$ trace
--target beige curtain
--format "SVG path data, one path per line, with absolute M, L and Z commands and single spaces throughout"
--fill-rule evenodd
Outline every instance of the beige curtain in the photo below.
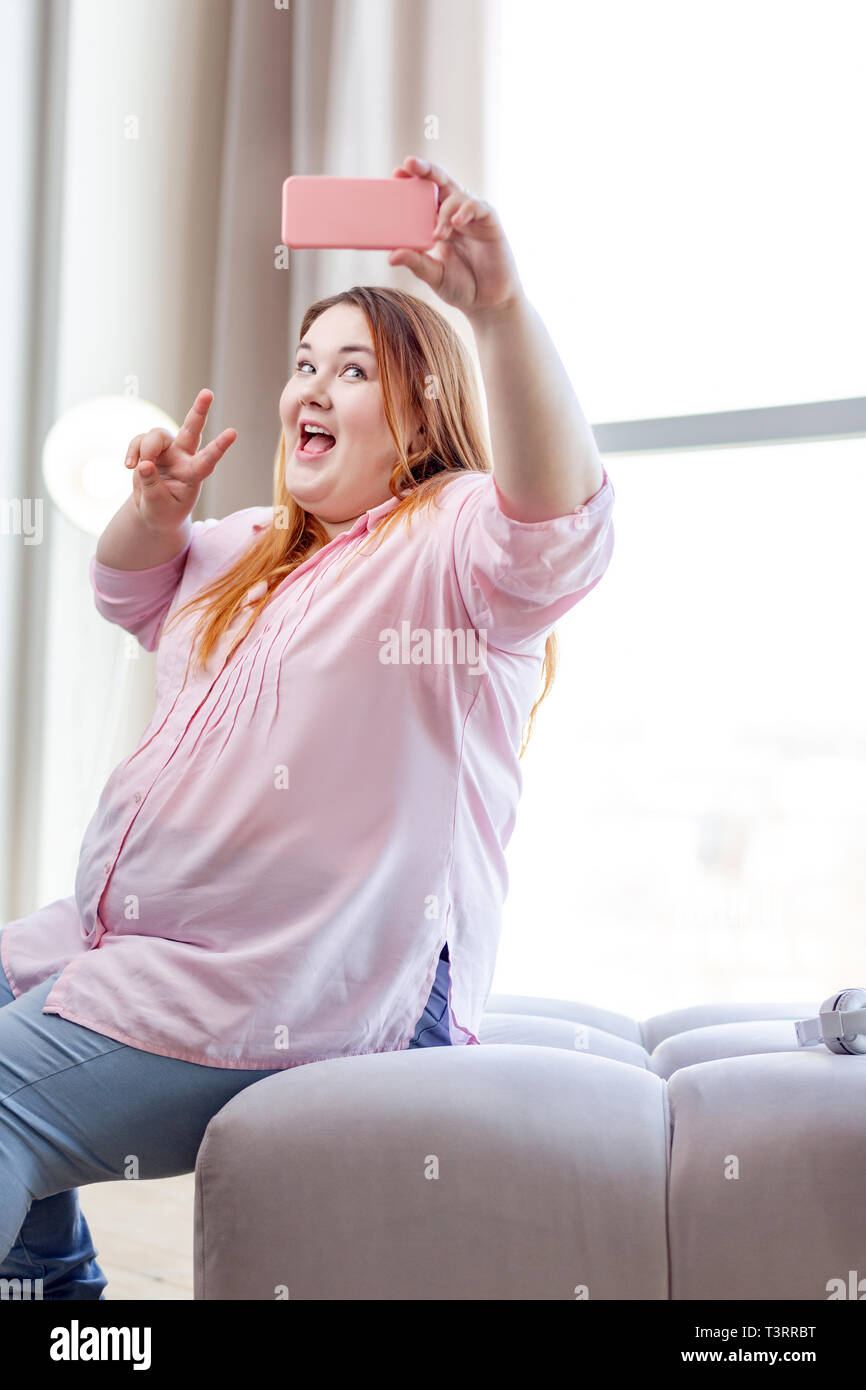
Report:
M 20 396 L 29 427 L 16 443 L 24 477 L 14 485 L 26 495 L 42 495 L 38 458 L 45 432 L 64 409 L 91 396 L 122 392 L 133 377 L 139 393 L 181 420 L 200 386 L 216 393 L 206 439 L 231 424 L 239 438 L 203 489 L 195 517 L 218 516 L 271 501 L 273 458 L 279 435 L 278 405 L 304 309 L 311 300 L 357 283 L 395 285 L 435 302 L 474 348 L 467 323 L 403 268 L 388 267 L 386 252 L 291 251 L 287 270 L 279 265 L 281 183 L 290 173 L 385 177 L 410 153 L 443 164 L 466 186 L 484 195 L 485 90 L 489 0 L 159 0 L 34 0 L 33 19 L 21 47 L 26 99 L 37 112 L 28 153 L 24 208 L 36 238 L 28 310 L 35 340 Z M 142 653 L 94 612 L 87 571 L 96 543 L 66 522 L 45 498 L 45 543 L 17 551 L 13 578 L 18 621 L 4 678 L 4 736 L 15 754 L 4 767 L 2 921 L 24 915 L 56 897 L 71 895 L 81 838 L 109 772 L 135 748 L 152 712 L 155 656 Z
M 278 401 L 288 374 L 303 312 L 311 301 L 357 284 L 393 285 L 435 302 L 474 348 L 464 317 L 446 306 L 406 269 L 387 265 L 387 252 L 291 250 L 288 269 L 276 268 L 282 181 L 291 174 L 387 178 L 409 153 L 441 164 L 472 190 L 484 187 L 484 68 L 489 22 L 488 0 L 294 0 L 287 12 L 266 4 L 235 4 L 226 88 L 226 123 L 211 385 L 215 392 L 214 422 L 239 429 L 239 439 L 203 491 L 204 515 L 224 516 L 241 507 L 271 501 L 273 456 L 279 439 Z

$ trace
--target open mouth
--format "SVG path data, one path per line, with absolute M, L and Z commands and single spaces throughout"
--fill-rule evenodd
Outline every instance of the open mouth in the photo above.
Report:
M 330 433 L 314 430 L 305 425 L 301 429 L 299 439 L 299 446 L 296 452 L 303 457 L 317 457 L 329 451 L 335 444 L 335 438 Z

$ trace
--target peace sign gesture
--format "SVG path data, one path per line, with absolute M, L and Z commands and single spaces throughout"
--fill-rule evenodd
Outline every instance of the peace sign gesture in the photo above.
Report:
M 141 519 L 155 532 L 173 532 L 180 528 L 197 503 L 201 485 L 237 437 L 237 430 L 227 428 L 199 453 L 198 448 L 213 396 L 209 389 L 203 389 L 198 394 L 177 435 L 173 436 L 164 429 L 156 428 L 134 437 L 129 446 L 125 464 L 133 469 L 133 495 Z
M 513 255 L 496 212 L 489 204 L 475 197 L 462 187 L 440 166 L 409 156 L 393 173 L 397 178 L 414 176 L 430 179 L 438 187 L 438 217 L 434 235 L 435 246 L 430 254 L 405 248 L 396 249 L 389 254 L 389 264 L 406 266 L 420 279 L 432 287 L 445 302 L 461 309 L 468 315 L 502 307 L 523 293 Z

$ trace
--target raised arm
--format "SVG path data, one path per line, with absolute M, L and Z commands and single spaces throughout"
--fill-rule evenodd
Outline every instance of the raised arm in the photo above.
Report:
M 475 335 L 487 399 L 497 488 L 504 513 L 516 521 L 543 521 L 573 513 L 600 490 L 605 479 L 599 451 L 562 363 L 538 313 L 525 296 L 512 252 L 495 209 L 458 184 L 441 166 L 410 156 L 394 172 L 394 176 L 427 178 L 437 185 L 438 209 L 431 253 L 399 247 L 388 256 L 390 265 L 404 265 L 435 290 L 443 301 L 464 311 Z
M 565 369 L 539 313 L 522 292 L 502 308 L 467 313 L 473 330 L 484 380 L 497 485 L 504 512 L 513 519 L 532 522 L 569 514 L 590 499 L 603 485 L 603 467 L 596 443 Z

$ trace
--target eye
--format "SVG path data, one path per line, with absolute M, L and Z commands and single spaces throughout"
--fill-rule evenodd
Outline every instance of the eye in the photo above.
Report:
M 361 367 L 356 364 L 347 364 L 342 371 L 353 370 L 360 372 L 362 378 L 366 379 L 366 374 Z M 303 366 L 313 366 L 307 359 L 301 359 L 296 365 L 296 369 L 299 373 Z

